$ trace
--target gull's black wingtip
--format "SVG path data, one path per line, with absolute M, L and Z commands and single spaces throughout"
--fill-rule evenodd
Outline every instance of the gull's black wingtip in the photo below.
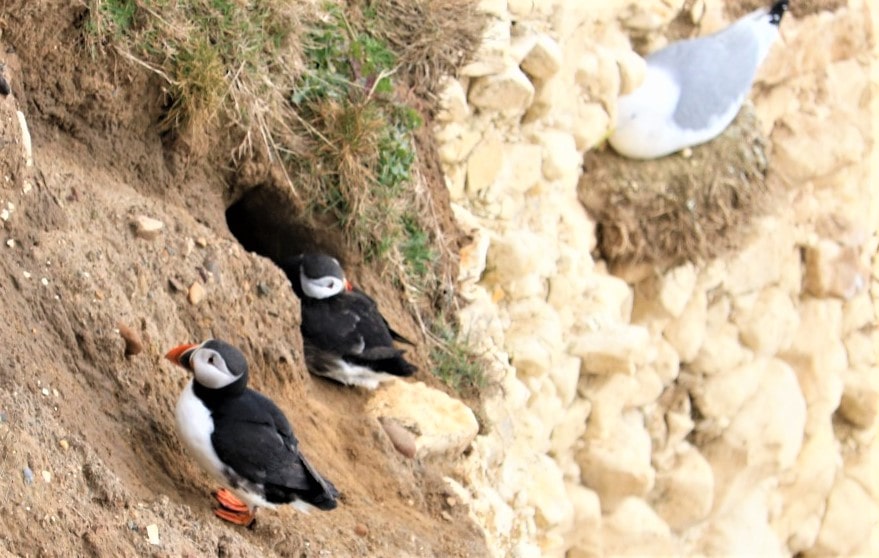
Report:
M 789 0 L 779 0 L 773 4 L 769 12 L 770 19 L 770 23 L 775 25 L 779 25 L 782 18 L 784 14 L 788 9 L 789 5 Z

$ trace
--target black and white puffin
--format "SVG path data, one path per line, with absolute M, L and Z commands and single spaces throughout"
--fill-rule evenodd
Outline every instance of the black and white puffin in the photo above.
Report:
M 381 382 L 396 376 L 410 376 L 418 369 L 404 359 L 404 351 L 393 347 L 394 340 L 412 345 L 412 343 L 391 329 L 372 298 L 352 286 L 337 259 L 324 254 L 308 253 L 298 255 L 283 261 L 281 265 L 301 302 L 301 327 L 307 367 L 312 373 L 332 379 L 343 384 L 375 389 Z
M 218 517 L 236 524 L 248 526 L 253 524 L 255 511 L 259 507 L 273 508 L 280 504 L 288 504 L 305 513 L 313 509 L 330 510 L 337 506 L 338 490 L 312 467 L 298 449 L 298 442 L 287 419 L 279 408 L 267 397 L 247 387 L 248 367 L 245 357 L 236 347 L 217 339 L 210 339 L 198 344 L 184 344 L 171 349 L 165 356 L 169 360 L 193 373 L 193 378 L 185 387 L 179 398 L 176 409 L 176 420 L 179 435 L 202 467 L 225 487 L 214 493 L 220 505 L 214 512 Z

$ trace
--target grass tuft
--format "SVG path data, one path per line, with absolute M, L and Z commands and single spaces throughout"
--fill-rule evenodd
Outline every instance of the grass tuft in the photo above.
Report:
M 487 380 L 485 376 L 485 364 L 482 357 L 475 354 L 466 339 L 461 338 L 457 326 L 441 315 L 432 323 L 432 332 L 438 342 L 431 350 L 431 360 L 434 364 L 434 374 L 445 383 L 460 393 L 470 393 L 477 392 L 487 386 Z

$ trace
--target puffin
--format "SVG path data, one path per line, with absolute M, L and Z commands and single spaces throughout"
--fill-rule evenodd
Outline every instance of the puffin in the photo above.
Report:
M 334 380 L 345 385 L 362 387 L 373 391 L 382 382 L 395 377 L 408 377 L 418 369 L 404 358 L 404 351 L 394 347 L 394 341 L 412 345 L 413 343 L 392 329 L 372 298 L 350 284 L 337 258 L 321 253 L 303 253 L 279 262 L 301 303 L 301 327 L 307 367 L 311 373 Z
M 243 354 L 235 347 L 220 339 L 209 339 L 199 344 L 184 344 L 171 349 L 164 357 L 192 373 L 193 377 L 183 389 L 176 406 L 176 419 L 178 434 L 201 467 L 224 486 L 213 494 L 220 506 L 214 510 L 215 515 L 234 524 L 250 527 L 254 525 L 256 510 L 261 507 L 274 508 L 281 504 L 290 504 L 299 511 L 307 513 L 314 509 L 331 510 L 336 507 L 339 493 L 332 483 L 320 475 L 300 452 L 297 440 L 287 419 L 277 405 L 264 395 L 248 387 L 248 364 Z
M 617 125 L 608 141 L 615 151 L 626 157 L 638 159 L 653 159 L 709 141 L 724 131 L 737 115 L 747 96 L 760 66 L 777 38 L 781 21 L 788 8 L 789 0 L 778 0 L 769 7 L 753 11 L 716 33 L 702 37 L 673 42 L 646 57 L 646 73 L 642 84 L 632 92 L 619 98 L 617 109 Z

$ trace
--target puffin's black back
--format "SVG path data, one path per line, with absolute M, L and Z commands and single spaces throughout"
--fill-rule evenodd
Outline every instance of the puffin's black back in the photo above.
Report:
M 303 500 L 321 509 L 335 509 L 338 492 L 333 485 L 318 474 L 298 450 L 298 442 L 289 423 L 277 406 L 265 396 L 248 388 L 240 395 L 209 406 L 215 427 L 211 440 L 218 457 L 245 481 L 264 486 L 266 500 L 272 503 L 287 503 L 296 498 Z

